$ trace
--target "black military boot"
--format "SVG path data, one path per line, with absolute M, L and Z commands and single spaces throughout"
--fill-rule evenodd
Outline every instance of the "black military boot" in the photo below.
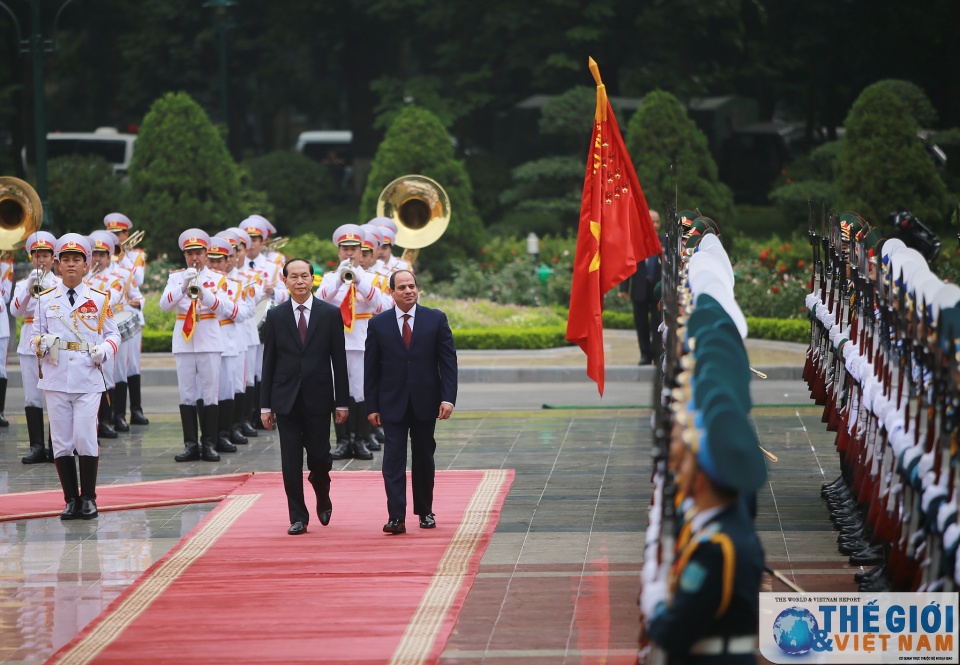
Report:
M 199 411 L 200 417 L 200 427 L 201 431 L 200 442 L 200 456 L 203 461 L 215 462 L 220 460 L 220 456 L 217 452 L 217 438 L 219 422 L 219 404 L 214 404 L 210 405 L 204 404 Z
M 230 441 L 230 432 L 231 420 L 233 412 L 233 400 L 221 400 L 218 405 L 218 414 L 217 437 L 215 446 L 216 452 L 227 453 L 235 453 L 237 450 L 236 446 Z
M 134 425 L 148 425 L 149 421 L 143 414 L 141 398 L 141 375 L 137 375 L 129 376 L 127 381 L 129 390 L 130 402 L 130 410 L 131 412 L 129 424 Z
M 251 423 L 256 430 L 264 430 L 265 428 L 260 417 L 260 400 L 261 382 L 258 378 L 255 382 L 253 393 L 253 402 L 251 405 Z
M 347 425 L 345 424 L 335 424 L 336 440 L 335 449 L 330 453 L 333 460 L 347 459 L 351 458 L 352 454 Z
M 356 439 L 363 442 L 369 451 L 377 451 L 381 450 L 381 445 L 372 434 L 372 429 L 367 416 L 368 415 L 365 401 L 355 403 L 357 416 L 356 417 Z
M 118 382 L 114 389 L 110 390 L 114 416 L 114 427 L 117 432 L 129 432 L 130 428 L 126 420 L 127 392 L 127 382 Z
M 383 444 L 385 443 L 385 434 L 382 426 L 372 426 L 372 432 L 374 437 L 378 443 Z
M 74 456 L 70 454 L 55 459 L 56 468 L 63 491 L 66 507 L 60 516 L 60 520 L 73 520 L 81 518 L 81 505 L 77 475 L 77 468 Z
M 350 398 L 349 414 L 348 419 L 348 428 L 351 435 L 350 446 L 351 456 L 356 459 L 363 460 L 373 460 L 373 453 L 367 448 L 366 443 L 361 437 L 362 426 L 359 421 L 359 404 L 352 398 Z
M 101 395 L 101 400 L 98 415 L 98 438 L 116 439 L 118 435 L 112 424 L 113 422 L 113 412 L 108 397 L 109 393 L 105 390 Z
M 241 422 L 241 432 L 247 437 L 257 437 L 258 433 L 253 423 L 253 418 L 259 419 L 259 414 L 254 415 L 251 409 L 254 402 L 254 386 L 247 386 L 245 390 L 243 404 L 245 408 L 243 412 L 244 416 Z
M 232 443 L 239 445 L 243 445 L 248 444 L 248 438 L 242 433 L 241 424 L 244 413 L 244 404 L 245 392 L 234 393 L 232 414 L 230 414 L 230 422 L 229 437 Z
M 7 419 L 4 418 L 5 402 L 8 380 L 7 378 L 0 378 L 0 427 L 8 427 L 9 423 Z
M 46 457 L 44 437 L 45 430 L 43 419 L 43 409 L 39 407 L 26 406 L 25 413 L 30 449 L 30 453 L 21 459 L 23 464 L 34 464 L 46 462 Z
M 180 410 L 181 420 L 184 439 L 185 450 L 175 456 L 175 461 L 179 462 L 196 461 L 201 459 L 198 432 L 198 424 L 197 407 L 193 405 L 188 405 L 180 404 Z
M 98 510 L 96 504 L 96 486 L 99 458 L 96 456 L 85 456 L 81 455 L 79 458 L 79 470 L 81 490 L 80 495 L 80 510 L 82 519 L 87 520 L 98 517 Z

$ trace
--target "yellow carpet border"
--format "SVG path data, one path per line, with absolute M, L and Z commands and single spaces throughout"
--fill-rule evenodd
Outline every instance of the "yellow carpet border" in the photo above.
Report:
M 469 571 L 469 565 L 481 540 L 502 487 L 509 477 L 509 471 L 500 469 L 484 471 L 483 477 L 464 513 L 461 523 L 438 565 L 437 570 L 416 611 L 408 624 L 403 636 L 390 661 L 390 665 L 419 665 L 428 659 L 447 615 Z
M 219 511 L 178 550 L 158 568 L 92 630 L 59 658 L 49 662 L 61 665 L 84 665 L 91 662 L 105 649 L 163 593 L 172 584 L 178 579 L 185 570 L 197 560 L 261 497 L 260 493 L 227 498 Z

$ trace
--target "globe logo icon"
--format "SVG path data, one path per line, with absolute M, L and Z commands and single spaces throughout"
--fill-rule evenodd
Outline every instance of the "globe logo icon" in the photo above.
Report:
M 805 654 L 811 649 L 815 632 L 820 629 L 816 618 L 808 609 L 797 607 L 791 607 L 781 612 L 774 621 L 772 631 L 775 642 L 783 652 L 791 655 L 798 656 Z

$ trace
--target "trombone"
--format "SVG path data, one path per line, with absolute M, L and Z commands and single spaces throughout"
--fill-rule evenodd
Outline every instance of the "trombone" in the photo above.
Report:
M 117 261 L 122 260 L 125 252 L 130 250 L 137 246 L 145 238 L 145 230 L 139 229 L 129 235 L 127 239 L 118 244 L 119 251 L 113 260 Z
M 265 250 L 278 252 L 286 246 L 290 239 L 287 237 L 277 236 L 270 239 L 263 246 Z

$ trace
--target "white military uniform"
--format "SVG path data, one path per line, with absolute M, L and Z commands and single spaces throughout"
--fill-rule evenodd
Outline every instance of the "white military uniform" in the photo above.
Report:
M 221 372 L 218 392 L 220 401 L 234 399 L 238 377 L 242 382 L 243 372 L 242 362 L 245 357 L 247 346 L 245 336 L 239 325 L 253 316 L 253 307 L 244 296 L 244 288 L 240 282 L 228 276 L 222 275 L 217 287 L 219 295 L 228 299 L 234 307 L 230 310 L 218 310 L 218 318 L 224 345 L 224 349 L 221 355 Z
M 98 273 L 90 272 L 83 281 L 93 289 L 108 295 L 109 305 L 112 311 L 115 325 L 117 313 L 123 310 L 123 295 L 118 283 L 122 276 L 115 270 L 115 266 L 112 264 Z M 102 367 L 107 390 L 114 388 L 117 381 L 117 365 L 125 365 L 125 345 L 122 340 L 113 358 L 105 360 Z M 119 380 L 126 380 L 124 376 Z
M 201 290 L 201 297 L 192 301 L 185 292 L 184 270 L 171 272 L 160 300 L 160 307 L 165 311 L 177 311 L 177 317 L 172 340 L 172 349 L 176 363 L 181 404 L 194 405 L 201 398 L 206 406 L 218 404 L 220 358 L 224 348 L 217 310 L 221 309 L 233 319 L 239 312 L 239 306 L 215 290 L 223 277 L 206 267 L 199 270 L 198 284 Z M 197 317 L 188 340 L 184 332 L 184 327 L 192 307 Z
M 234 268 L 227 276 L 241 285 L 241 300 L 248 313 L 242 320 L 238 318 L 238 336 L 240 347 L 239 352 L 241 356 L 241 370 L 235 378 L 234 392 L 239 393 L 245 392 L 247 386 L 254 386 L 255 372 L 256 348 L 260 343 L 259 335 L 255 318 L 255 307 L 260 293 L 260 289 L 254 274 Z
M 36 356 L 30 345 L 34 335 L 34 326 L 37 301 L 33 296 L 29 287 L 32 282 L 27 278 L 16 282 L 10 312 L 17 317 L 24 317 L 24 322 L 21 328 L 19 343 L 17 349 L 20 362 L 25 407 L 43 408 L 43 392 L 38 386 L 38 365 Z M 52 274 L 48 274 L 44 279 L 44 285 L 48 287 L 54 286 L 60 283 L 59 278 Z
M 13 291 L 13 261 L 1 261 L 0 266 L 0 355 L 0 379 L 7 380 L 6 362 L 10 333 L 10 325 L 8 307 Z M 3 392 L 0 396 L 0 416 L 4 409 L 6 387 L 4 383 Z
M 43 375 L 38 384 L 45 392 L 48 403 L 51 434 L 55 458 L 76 453 L 82 456 L 100 456 L 97 438 L 97 417 L 101 396 L 105 386 L 102 368 L 96 365 L 91 357 L 92 347 L 101 346 L 107 350 L 107 360 L 115 355 L 120 343 L 120 337 L 109 306 L 109 296 L 82 283 L 75 287 L 74 303 L 70 304 L 69 289 L 60 283 L 40 295 L 35 330 L 36 335 L 52 334 L 58 339 L 43 357 L 42 367 Z

